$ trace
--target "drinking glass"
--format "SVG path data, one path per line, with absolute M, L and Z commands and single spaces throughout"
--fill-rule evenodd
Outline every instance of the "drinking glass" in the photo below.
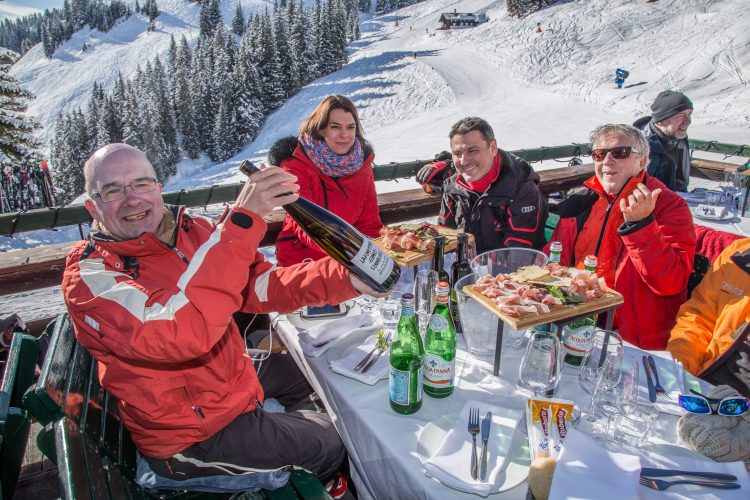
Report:
M 401 303 L 400 301 L 402 293 L 398 292 L 393 292 L 388 296 L 381 300 L 380 305 L 380 314 L 386 333 L 388 333 L 392 336 L 396 330 L 400 319 L 401 311 Z
M 559 383 L 562 369 L 561 362 L 561 347 L 559 339 L 554 333 L 537 331 L 533 331 L 528 343 L 519 368 L 519 385 L 533 392 L 534 396 L 538 396 L 555 389 Z
M 362 294 L 362 304 L 361 308 L 363 313 L 368 314 L 374 317 L 379 308 L 378 299 L 375 297 L 366 294 Z
M 640 448 L 644 442 L 650 429 L 650 423 L 635 411 L 631 413 L 622 413 L 618 415 L 615 421 L 614 435 L 614 439 L 617 443 L 635 448 Z
M 438 275 L 436 271 L 432 270 L 420 270 L 417 274 L 414 290 L 415 302 L 415 313 L 418 318 L 418 323 L 420 334 L 424 336 L 430 317 L 435 305 L 436 297 L 435 287 L 438 282 Z
M 622 412 L 628 414 L 635 413 L 639 405 L 639 364 L 636 357 L 630 353 L 624 356 L 621 373 L 622 381 L 622 393 L 621 408 Z
M 579 377 L 580 384 L 586 392 L 592 393 L 594 387 L 601 369 L 604 363 L 609 356 L 614 356 L 616 365 L 616 371 L 619 375 L 622 364 L 623 348 L 622 339 L 618 333 L 611 331 L 597 329 L 594 334 L 594 338 L 592 343 L 592 347 L 583 357 Z
M 620 408 L 622 404 L 622 390 L 623 386 L 620 367 L 621 361 L 615 354 L 608 354 L 604 363 L 599 371 L 595 386 L 592 393 L 592 397 L 590 409 L 587 416 L 589 422 L 598 422 L 598 415 L 603 415 L 605 418 L 602 439 L 605 443 L 608 439 L 610 420 L 620 414 Z

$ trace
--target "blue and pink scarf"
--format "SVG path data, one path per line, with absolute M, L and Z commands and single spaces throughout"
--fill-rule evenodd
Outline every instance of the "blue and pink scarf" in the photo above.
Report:
M 358 171 L 364 165 L 364 153 L 362 145 L 357 137 L 349 153 L 345 155 L 338 155 L 333 152 L 323 140 L 316 139 L 306 134 L 301 134 L 298 138 L 299 143 L 303 151 L 306 155 L 320 171 L 324 175 L 334 178 L 338 178 Z

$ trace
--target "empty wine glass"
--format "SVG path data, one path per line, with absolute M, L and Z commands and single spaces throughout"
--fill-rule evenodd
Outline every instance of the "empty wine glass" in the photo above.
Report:
M 368 314 L 374 317 L 379 308 L 378 299 L 375 297 L 366 294 L 362 294 L 362 304 L 361 308 L 363 313 Z
M 559 383 L 561 375 L 561 347 L 559 339 L 554 333 L 537 331 L 533 331 L 528 343 L 519 368 L 519 385 L 533 392 L 534 396 L 538 396 L 555 389 Z
M 621 373 L 619 366 L 621 362 L 615 354 L 608 354 L 602 367 L 599 371 L 597 379 L 592 395 L 591 405 L 587 417 L 588 422 L 597 422 L 597 415 L 603 415 L 605 418 L 603 429 L 602 439 L 605 443 L 608 439 L 610 420 L 620 414 L 622 402 L 623 388 Z
M 623 347 L 622 339 L 618 333 L 607 330 L 600 330 L 596 329 L 591 349 L 583 355 L 579 376 L 579 380 L 584 390 L 590 393 L 592 392 L 603 364 L 609 355 L 614 355 L 616 364 L 617 373 L 619 373 L 622 365 Z
M 436 297 L 435 287 L 438 282 L 438 275 L 436 271 L 432 270 L 420 270 L 417 274 L 414 288 L 415 304 L 415 312 L 418 318 L 418 324 L 421 336 L 425 334 L 430 317 L 435 305 Z
M 627 414 L 635 412 L 638 408 L 639 398 L 639 364 L 635 355 L 630 354 L 626 354 L 623 360 L 621 373 L 622 381 L 622 395 L 621 406 L 622 412 Z

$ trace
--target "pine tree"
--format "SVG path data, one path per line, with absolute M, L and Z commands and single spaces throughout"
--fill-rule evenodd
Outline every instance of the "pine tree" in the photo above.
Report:
M 9 67 L 15 62 L 16 58 L 14 52 L 6 51 L 0 55 L 0 155 L 15 163 L 20 163 L 31 160 L 37 156 L 36 150 L 39 145 L 32 135 L 33 131 L 39 129 L 40 125 L 33 119 L 24 114 L 28 106 L 26 101 L 35 98 L 32 94 L 20 86 L 19 82 L 8 74 Z
M 234 16 L 232 20 L 231 31 L 235 34 L 241 37 L 245 31 L 245 19 L 242 8 L 240 3 L 238 1 L 236 8 Z
M 281 104 L 284 95 L 284 91 L 281 85 L 281 73 L 268 11 L 266 10 L 260 20 L 260 27 L 257 40 L 256 51 L 256 67 L 258 68 L 261 87 L 261 96 L 266 110 L 276 109 Z
M 371 0 L 358 0 L 358 7 L 359 11 L 364 12 L 370 12 L 372 8 L 372 4 Z
M 200 37 L 211 37 L 217 25 L 222 22 L 222 19 L 219 8 L 219 0 L 202 0 L 199 17 L 200 31 Z
M 295 93 L 299 88 L 299 77 L 293 57 L 288 26 L 287 12 L 282 8 L 278 8 L 274 13 L 273 24 L 273 38 L 275 42 L 278 63 L 280 72 L 281 84 L 284 93 L 284 97 L 287 98 Z M 290 0 L 289 5 L 293 5 Z

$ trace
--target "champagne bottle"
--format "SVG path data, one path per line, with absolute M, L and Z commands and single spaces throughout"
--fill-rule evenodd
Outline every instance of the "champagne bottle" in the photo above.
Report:
M 458 333 L 462 333 L 462 326 L 460 321 L 456 285 L 459 280 L 465 276 L 472 273 L 471 267 L 468 261 L 468 233 L 459 233 L 457 244 L 457 259 L 453 262 L 451 270 L 451 278 L 450 307 L 451 312 L 455 328 Z
M 397 338 L 390 346 L 389 396 L 391 408 L 398 413 L 407 415 L 414 413 L 422 407 L 423 377 L 423 368 L 424 350 L 421 337 L 414 317 L 414 298 L 412 294 L 406 293 L 401 297 L 402 311 L 397 330 Z
M 444 267 L 444 260 L 445 236 L 439 235 L 434 237 L 433 269 L 438 273 L 438 282 L 444 281 L 448 283 L 450 278 Z
M 425 338 L 425 356 L 423 365 L 424 381 L 424 393 L 436 398 L 443 398 L 449 396 L 454 390 L 456 344 L 456 332 L 449 309 L 449 293 L 450 287 L 448 282 L 439 282 L 435 287 L 437 296 L 435 308 L 431 316 Z
M 400 269 L 390 257 L 376 246 L 370 239 L 344 220 L 327 210 L 301 197 L 296 201 L 283 206 L 285 210 L 322 250 L 347 268 L 370 287 L 381 292 L 389 291 L 396 283 L 400 276 Z M 260 170 L 247 160 L 240 165 L 240 170 L 248 176 Z

